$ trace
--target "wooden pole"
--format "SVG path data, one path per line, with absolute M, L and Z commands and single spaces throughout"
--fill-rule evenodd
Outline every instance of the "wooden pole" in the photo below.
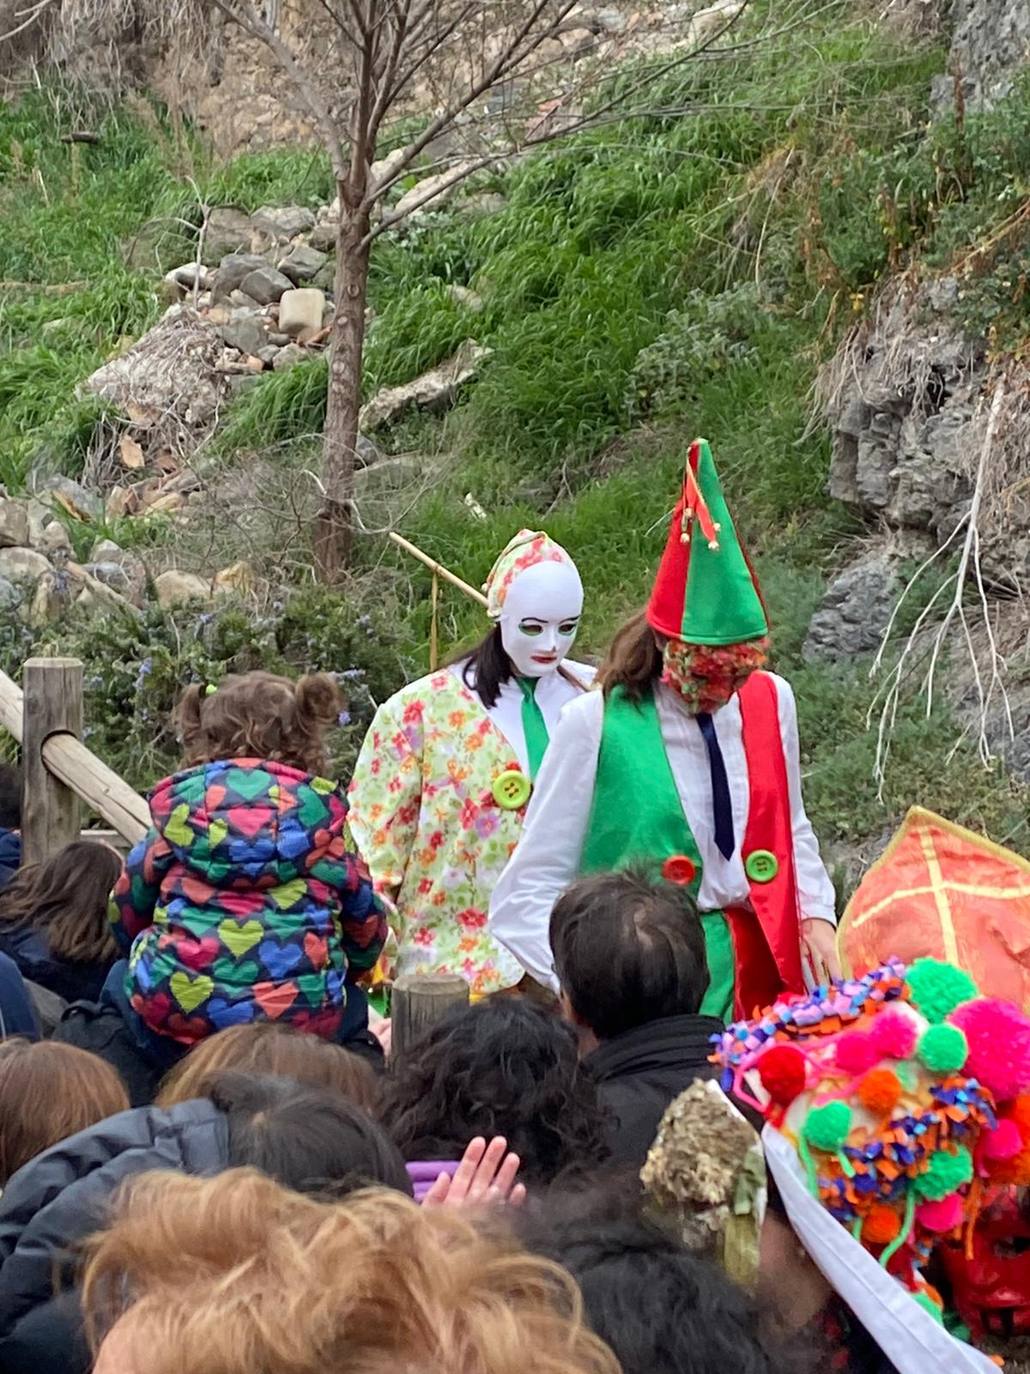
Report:
M 402 536 L 392 531 L 387 535 L 396 545 L 421 562 L 438 576 L 457 588 L 484 607 L 488 604 L 486 596 L 459 577 Z
M 43 757 L 48 770 L 78 794 L 88 806 L 116 830 L 132 846 L 145 836 L 150 824 L 150 813 L 148 803 L 116 773 L 99 759 L 79 740 L 69 735 L 59 735 L 48 740 L 43 749 Z
M 22 751 L 23 755 L 22 850 L 25 864 L 42 863 L 59 849 L 78 838 L 80 830 L 80 800 L 73 790 L 49 771 L 44 760 L 44 746 L 57 735 L 79 738 L 82 728 L 82 663 L 69 658 L 32 658 L 24 664 Z
M 465 979 L 457 975 L 440 974 L 402 975 L 393 986 L 391 997 L 392 1055 L 395 1059 L 402 1059 L 426 1032 L 454 1008 L 469 1006 L 469 987 Z
M 435 672 L 439 663 L 439 628 L 438 623 L 439 601 L 439 577 L 435 572 L 432 577 L 431 592 L 431 616 L 429 662 L 430 672 Z
M 98 758 L 77 738 L 70 734 L 55 734 L 43 743 L 41 753 L 47 769 L 74 791 L 131 846 L 146 834 L 150 820 L 148 803 L 118 775 Z M 24 746 L 23 730 L 24 696 L 22 689 L 4 673 L 0 671 L 0 725 Z
M 123 836 L 113 829 L 89 828 L 81 830 L 79 840 L 97 843 L 105 843 L 115 849 L 124 856 L 128 853 L 129 845 Z

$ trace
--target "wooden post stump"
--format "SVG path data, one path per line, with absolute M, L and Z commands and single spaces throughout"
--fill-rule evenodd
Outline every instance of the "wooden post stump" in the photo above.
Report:
M 22 842 L 23 860 L 26 864 L 42 862 L 62 847 L 78 838 L 80 830 L 80 802 L 75 792 L 51 773 L 44 762 L 44 747 L 54 736 L 69 735 L 78 740 L 81 734 L 83 719 L 82 682 L 83 667 L 79 660 L 67 658 L 34 658 L 26 661 L 23 673 L 23 717 L 22 740 L 23 764 Z
M 457 975 L 437 974 L 403 975 L 394 984 L 391 997 L 392 1054 L 395 1059 L 402 1059 L 426 1032 L 454 1008 L 469 1005 L 469 987 L 465 979 Z

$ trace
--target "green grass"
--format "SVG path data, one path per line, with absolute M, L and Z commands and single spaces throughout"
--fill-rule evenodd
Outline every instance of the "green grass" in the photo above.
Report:
M 203 203 L 232 204 L 250 212 L 265 203 L 318 205 L 334 194 L 326 160 L 309 150 L 246 155 L 225 168 L 212 165 L 196 139 L 176 132 L 158 109 L 138 99 L 131 108 L 111 109 L 68 88 L 37 91 L 0 110 L 0 260 L 3 279 L 20 285 L 0 291 L 0 482 L 17 490 L 35 465 L 76 474 L 88 443 L 98 408 L 75 398 L 75 387 L 114 352 L 122 338 L 140 336 L 158 318 L 157 273 L 151 262 L 168 268 L 189 258 Z M 77 172 L 71 150 L 59 140 L 73 126 L 95 129 L 100 142 L 77 147 Z M 140 255 L 149 268 L 133 268 L 133 248 L 145 244 L 154 251 Z M 314 429 L 320 427 L 325 402 L 309 421 Z M 68 292 L 33 290 L 33 286 L 72 287 Z M 302 424 L 300 411 L 291 411 L 291 423 Z
M 620 619 L 646 597 L 691 437 L 709 436 L 739 524 L 756 556 L 774 619 L 776 664 L 792 678 L 799 700 L 808 804 L 820 833 L 841 841 L 876 835 L 913 802 L 933 807 L 1030 853 L 1028 793 L 977 764 L 945 714 L 926 720 L 917 702 L 902 706 L 882 803 L 873 778 L 875 739 L 865 726 L 872 690 L 861 664 L 828 669 L 803 663 L 800 646 L 829 569 L 844 559 L 855 522 L 825 497 L 829 438 L 811 419 L 810 384 L 844 324 L 865 307 L 886 273 L 919 260 L 936 271 L 990 238 L 1025 197 L 1030 168 L 1030 87 L 988 117 L 928 125 L 930 78 L 944 68 L 944 53 L 894 39 L 840 0 L 803 32 L 724 60 L 689 65 L 664 77 L 652 97 L 667 113 L 609 123 L 487 179 L 507 199 L 504 211 L 475 220 L 455 207 L 428 213 L 374 247 L 364 392 L 405 381 L 443 359 L 470 335 L 494 350 L 481 375 L 447 417 L 410 417 L 376 440 L 390 449 L 445 454 L 444 475 L 403 517 L 402 531 L 476 585 L 519 524 L 544 524 L 575 553 L 589 593 L 581 649 L 600 653 Z M 73 472 L 91 432 L 96 410 L 74 399 L 74 385 L 117 344 L 155 318 L 154 275 L 126 267 L 125 243 L 158 225 L 160 262 L 184 258 L 200 209 L 186 169 L 204 199 L 252 210 L 262 203 L 319 203 L 333 194 L 325 159 L 307 149 L 247 156 L 220 170 L 207 164 L 202 149 L 146 107 L 104 115 L 100 146 L 84 150 L 78 186 L 57 137 L 67 119 L 45 94 L 0 113 L 0 252 L 13 274 L 38 283 L 85 279 L 88 286 L 64 298 L 21 292 L 0 305 L 0 480 L 18 482 L 41 452 Z M 318 432 L 325 421 L 325 359 L 262 378 L 236 401 L 217 441 L 225 460 Z M 962 313 L 971 326 L 995 321 L 999 343 L 1029 334 L 1028 293 L 1013 289 L 1026 236 L 1005 235 L 964 282 Z M 429 638 L 428 577 L 380 539 L 359 544 L 359 575 L 381 564 L 413 592 L 395 610 L 396 658 L 424 660 Z M 479 611 L 452 592 L 444 593 L 440 636 L 449 645 L 481 633 Z M 478 314 L 454 302 L 449 285 L 471 286 L 484 301 Z M 755 0 L 755 22 L 778 12 L 770 0 Z M 464 504 L 470 492 L 488 514 L 479 522 Z

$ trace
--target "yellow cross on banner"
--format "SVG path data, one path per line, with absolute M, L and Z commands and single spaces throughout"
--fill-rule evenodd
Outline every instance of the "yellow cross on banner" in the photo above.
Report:
M 923 808 L 912 808 L 883 855 L 872 865 L 849 902 L 837 935 L 845 970 L 860 973 L 894 955 L 908 963 L 924 955 L 958 964 L 974 977 L 982 994 L 1002 997 L 1030 1012 L 1030 861 Z

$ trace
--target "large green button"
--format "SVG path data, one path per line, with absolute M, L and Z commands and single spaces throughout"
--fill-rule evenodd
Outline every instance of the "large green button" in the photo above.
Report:
M 777 859 L 771 851 L 765 850 L 755 850 L 746 856 L 744 865 L 746 874 L 750 881 L 761 884 L 769 883 L 776 877 L 779 871 L 779 864 Z
M 494 781 L 491 790 L 494 799 L 501 808 L 513 811 L 521 809 L 529 800 L 532 790 L 531 780 L 523 773 L 515 768 L 503 771 Z

